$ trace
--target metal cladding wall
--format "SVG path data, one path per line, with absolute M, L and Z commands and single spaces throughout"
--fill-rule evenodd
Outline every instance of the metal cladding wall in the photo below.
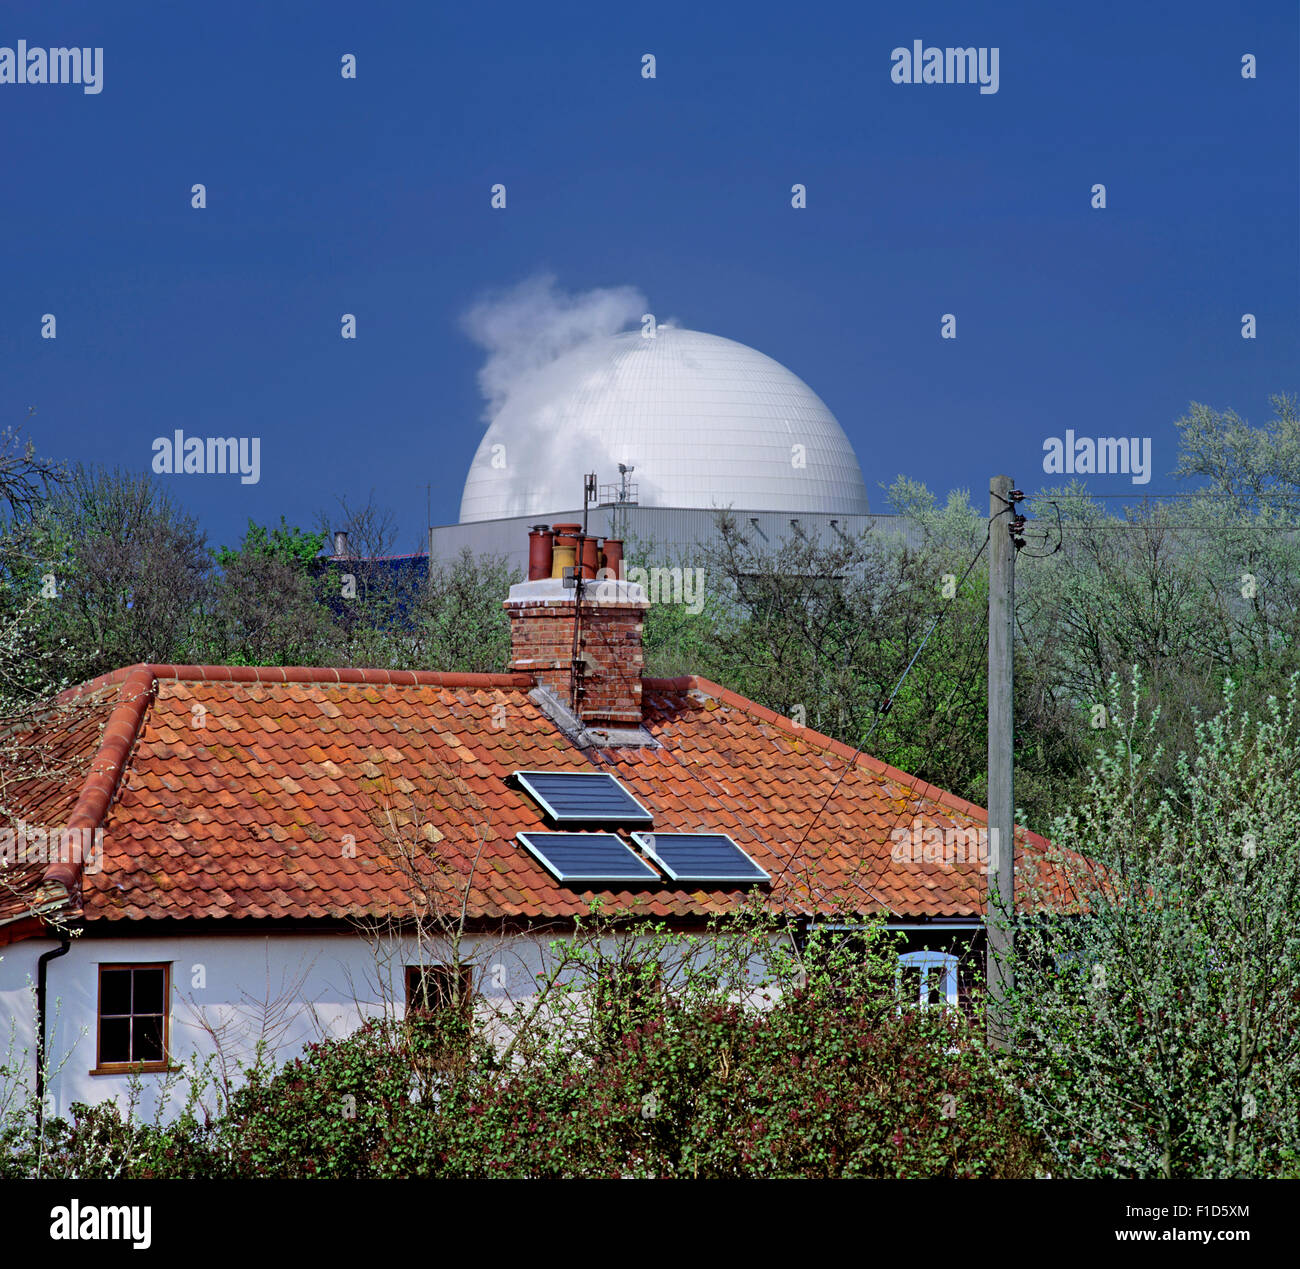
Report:
M 718 514 L 715 510 L 627 506 L 615 508 L 592 508 L 588 518 L 590 534 L 625 538 L 633 563 L 638 557 L 668 563 L 689 562 L 698 543 L 716 543 Z M 867 529 L 882 536 L 901 535 L 913 546 L 920 541 L 916 526 L 903 517 L 877 514 L 843 515 L 756 510 L 734 510 L 730 511 L 747 538 L 759 549 L 776 550 L 783 540 L 794 540 L 799 533 L 828 546 L 840 540 L 839 533 L 851 538 Z M 579 509 L 556 512 L 546 517 L 527 516 L 435 527 L 430 530 L 430 550 L 434 559 L 453 560 L 466 545 L 476 554 L 502 555 L 526 577 L 528 560 L 528 532 L 535 523 L 582 523 L 582 513 Z

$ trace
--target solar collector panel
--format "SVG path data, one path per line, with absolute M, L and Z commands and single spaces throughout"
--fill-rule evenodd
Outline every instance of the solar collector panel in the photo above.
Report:
M 659 874 L 616 835 L 604 833 L 521 833 L 517 839 L 557 880 L 567 884 L 575 882 L 656 882 L 660 880 Z
M 513 776 L 556 824 L 609 824 L 650 826 L 653 822 L 653 815 L 636 800 L 618 780 L 609 773 L 560 771 L 516 771 Z
M 750 858 L 727 834 L 633 833 L 633 838 L 673 881 L 742 883 L 770 881 L 770 875 Z

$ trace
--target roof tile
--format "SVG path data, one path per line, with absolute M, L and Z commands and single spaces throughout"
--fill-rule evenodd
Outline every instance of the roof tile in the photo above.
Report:
M 252 667 L 133 667 L 79 690 L 112 728 L 84 724 L 56 739 L 94 761 L 80 785 L 26 789 L 26 812 L 52 824 L 78 806 L 106 805 L 102 870 L 81 879 L 85 921 L 172 918 L 316 918 L 409 913 L 415 878 L 456 901 L 470 879 L 471 916 L 549 920 L 581 914 L 594 894 L 560 886 L 515 840 L 518 832 L 548 828 L 535 802 L 504 782 L 510 771 L 528 767 L 608 771 L 623 780 L 664 829 L 728 831 L 773 877 L 772 900 L 802 914 L 887 911 L 903 917 L 980 915 L 984 883 L 980 864 L 896 861 L 892 835 L 897 827 L 973 828 L 984 824 L 984 812 L 702 679 L 646 680 L 645 723 L 659 747 L 576 750 L 530 697 L 526 675 L 460 676 L 366 670 L 287 670 Z M 674 888 L 666 882 L 641 891 L 603 892 L 605 900 L 644 915 L 704 918 L 733 909 L 745 897 L 737 891 Z M 1042 839 L 1027 834 L 1019 872 L 1054 883 Z M 191 705 L 204 706 L 205 729 L 191 729 Z M 509 727 L 502 729 L 492 706 L 509 706 Z M 103 757 L 128 764 L 120 783 Z

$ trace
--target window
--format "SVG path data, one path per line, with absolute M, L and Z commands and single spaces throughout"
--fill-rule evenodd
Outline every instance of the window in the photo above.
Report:
M 469 1012 L 472 994 L 472 975 L 470 967 L 438 964 L 406 967 L 406 1007 L 407 1017 L 445 1013 L 449 1011 Z
M 956 1006 L 958 1002 L 958 959 L 955 955 L 931 950 L 918 950 L 900 955 L 896 975 L 897 988 L 901 1003 L 905 1005 L 914 1002 L 922 1008 L 944 1005 Z
M 166 1070 L 168 1066 L 168 1038 L 170 963 L 156 964 L 101 964 L 99 970 L 97 1072 L 125 1070 Z
M 417 1063 L 427 1079 L 460 1066 L 470 1055 L 473 1031 L 472 1004 L 472 970 L 466 965 L 427 964 L 406 967 L 406 1018 L 418 1057 Z

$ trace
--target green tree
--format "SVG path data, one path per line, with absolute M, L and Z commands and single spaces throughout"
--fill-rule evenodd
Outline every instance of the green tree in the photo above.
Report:
M 1175 759 L 1170 787 L 1157 780 L 1157 718 L 1143 711 L 1137 681 L 1126 704 L 1112 685 L 1111 722 L 1082 800 L 1055 821 L 1051 836 L 1071 874 L 1078 912 L 1022 923 L 1017 932 L 1013 1017 L 1021 1089 L 1032 1120 L 1049 1142 L 1060 1167 L 1081 1175 L 1192 1177 L 1296 1175 L 1300 1161 L 1300 861 L 1300 811 L 1293 788 L 1300 761 L 1300 678 L 1295 678 L 1283 699 L 1271 698 L 1257 717 L 1241 711 L 1230 682 L 1220 713 L 1195 725 L 1193 750 Z
M 682 604 L 655 603 L 647 614 L 645 638 L 649 673 L 699 672 L 805 724 L 866 751 L 918 778 L 982 803 L 986 784 L 987 566 L 981 555 L 988 528 L 961 491 L 939 508 L 931 494 L 916 482 L 900 480 L 891 492 L 908 521 L 907 533 L 871 532 L 825 544 L 797 534 L 772 545 L 745 531 L 729 514 L 718 517 L 718 542 L 693 556 L 705 579 L 703 605 L 693 614 Z M 1017 686 L 1019 797 L 1032 822 L 1044 823 L 1064 784 L 1082 770 L 1081 723 L 1042 682 L 1026 647 L 1020 648 Z
M 268 528 L 252 522 L 237 549 L 222 547 L 216 556 L 221 569 L 204 627 L 205 659 L 218 663 L 246 665 L 319 665 L 332 663 L 332 618 L 321 596 L 321 584 L 312 567 L 323 545 L 324 535 L 288 525 L 282 515 L 279 526 Z
M 150 476 L 78 466 L 67 481 L 21 519 L 10 520 L 0 541 L 7 604 L 35 616 L 28 633 L 30 654 L 52 685 L 74 683 L 138 661 L 188 661 L 212 566 L 196 520 L 178 508 Z
M 293 571 L 306 572 L 318 557 L 325 542 L 325 534 L 321 532 L 309 532 L 288 524 L 282 514 L 279 525 L 268 528 L 249 520 L 248 529 L 238 549 L 221 547 L 216 554 L 217 562 L 223 569 L 235 565 L 251 557 L 273 561 Z

